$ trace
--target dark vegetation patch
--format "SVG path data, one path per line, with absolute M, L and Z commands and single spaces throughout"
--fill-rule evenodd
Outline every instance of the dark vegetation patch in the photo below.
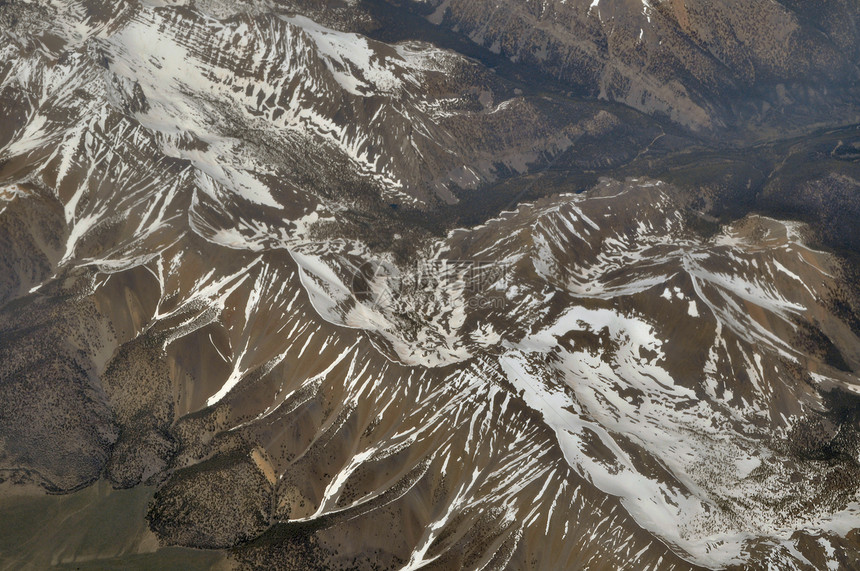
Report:
M 111 452 L 106 474 L 115 486 L 123 488 L 131 487 L 144 483 L 151 485 L 159 481 L 177 450 L 178 444 L 171 432 L 174 416 L 174 407 L 171 381 L 160 343 L 150 335 L 142 335 L 120 347 L 102 377 L 102 383 L 109 398 L 120 429 L 119 438 Z
M 7 304 L 0 312 L 0 401 L 0 433 L 4 437 L 0 449 L 0 479 L 39 484 L 51 492 L 70 492 L 91 484 L 100 477 L 117 436 L 117 426 L 98 379 L 94 357 L 105 347 L 107 331 L 92 303 L 72 297 L 45 298 L 37 294 Z
M 269 527 L 272 502 L 272 486 L 254 463 L 246 449 L 238 449 L 232 452 L 221 454 L 202 462 L 174 472 L 156 493 L 147 515 L 151 528 L 165 544 L 202 548 L 227 548 L 258 537 Z
M 823 412 L 812 411 L 793 426 L 788 436 L 790 450 L 799 457 L 806 460 L 822 461 L 860 467 L 860 396 L 838 388 L 822 393 L 825 408 Z M 860 487 L 860 479 L 851 483 L 854 488 Z
M 800 319 L 793 319 L 797 328 L 794 338 L 794 343 L 797 348 L 830 366 L 844 372 L 851 372 L 851 368 L 846 362 L 842 354 L 833 342 L 820 328 L 817 323 L 810 323 Z

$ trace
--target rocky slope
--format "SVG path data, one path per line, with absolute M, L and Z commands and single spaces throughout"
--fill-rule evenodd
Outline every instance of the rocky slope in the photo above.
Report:
M 541 1 L 515 0 L 410 0 L 411 5 L 433 23 L 454 30 L 498 54 L 539 69 L 581 93 L 628 104 L 634 108 L 664 116 L 698 131 L 708 131 L 731 127 L 745 130 L 758 123 L 782 130 L 792 124 L 826 123 L 833 108 L 849 108 L 855 118 L 858 71 L 858 33 L 856 5 L 849 1 L 819 3 L 761 0 L 742 2 L 719 0 L 570 0 Z

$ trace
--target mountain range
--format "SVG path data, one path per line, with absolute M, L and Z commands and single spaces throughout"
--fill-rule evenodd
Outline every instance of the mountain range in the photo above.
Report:
M 0 565 L 11 568 L 166 568 L 177 552 L 194 560 L 176 568 L 307 569 L 849 569 L 860 567 L 860 265 L 860 85 L 860 13 L 852 0 L 293 0 L 5 0 L 0 3 L 0 511 L 11 525 L 30 530 L 21 505 L 47 494 L 81 499 L 108 485 L 112 494 L 145 494 L 138 509 L 93 511 L 81 528 L 103 518 L 142 529 L 133 539 L 93 547 L 92 536 L 43 545 L 0 543 Z M 77 510 L 62 508 L 44 529 L 56 529 Z

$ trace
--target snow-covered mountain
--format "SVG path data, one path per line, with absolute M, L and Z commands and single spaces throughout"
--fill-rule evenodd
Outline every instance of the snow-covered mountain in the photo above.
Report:
M 162 544 L 231 551 L 232 562 L 246 568 L 537 569 L 851 568 L 858 560 L 860 306 L 851 258 L 817 246 L 815 226 L 747 210 L 719 220 L 731 193 L 753 193 L 751 171 L 711 157 L 680 114 L 672 124 L 605 102 L 559 95 L 556 84 L 525 86 L 509 73 L 423 36 L 465 8 L 458 2 L 436 3 L 417 39 L 384 42 L 373 31 L 383 17 L 360 2 L 315 3 L 22 0 L 0 3 L 0 403 L 0 478 L 4 483 L 70 493 L 104 478 L 117 487 L 155 486 L 147 523 Z M 803 197 L 833 197 L 814 184 L 826 178 L 853 189 L 855 134 L 834 130 L 802 143 L 750 148 L 749 156 L 779 156 L 765 173 L 769 200 L 792 200 L 796 179 L 787 177 L 803 145 L 839 143 Z M 657 20 L 663 5 L 601 1 L 579 10 L 605 27 L 613 11 Z M 715 183 L 699 187 L 687 166 L 690 158 Z

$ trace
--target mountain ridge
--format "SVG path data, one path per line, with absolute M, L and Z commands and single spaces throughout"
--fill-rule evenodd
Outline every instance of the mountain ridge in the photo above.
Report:
M 856 207 L 856 126 L 745 146 L 719 144 L 655 107 L 624 108 L 629 92 L 608 103 L 560 94 L 559 80 L 525 93 L 508 72 L 495 73 L 481 60 L 423 41 L 372 39 L 380 4 L 254 2 L 238 8 L 221 2 L 56 1 L 0 3 L 2 29 L 0 164 L 0 401 L 10 413 L 0 418 L 0 479 L 68 494 L 104 479 L 117 488 L 154 487 L 147 523 L 161 544 L 228 551 L 234 565 L 246 568 L 571 568 L 690 569 L 851 565 L 857 561 L 857 375 L 860 359 L 860 304 L 850 256 L 857 235 L 847 233 Z M 442 30 L 470 11 L 453 1 L 426 8 Z M 663 19 L 655 5 L 612 2 L 635 22 Z M 600 26 L 603 2 L 552 8 Z M 459 32 L 488 47 L 506 28 L 474 34 L 463 24 Z

